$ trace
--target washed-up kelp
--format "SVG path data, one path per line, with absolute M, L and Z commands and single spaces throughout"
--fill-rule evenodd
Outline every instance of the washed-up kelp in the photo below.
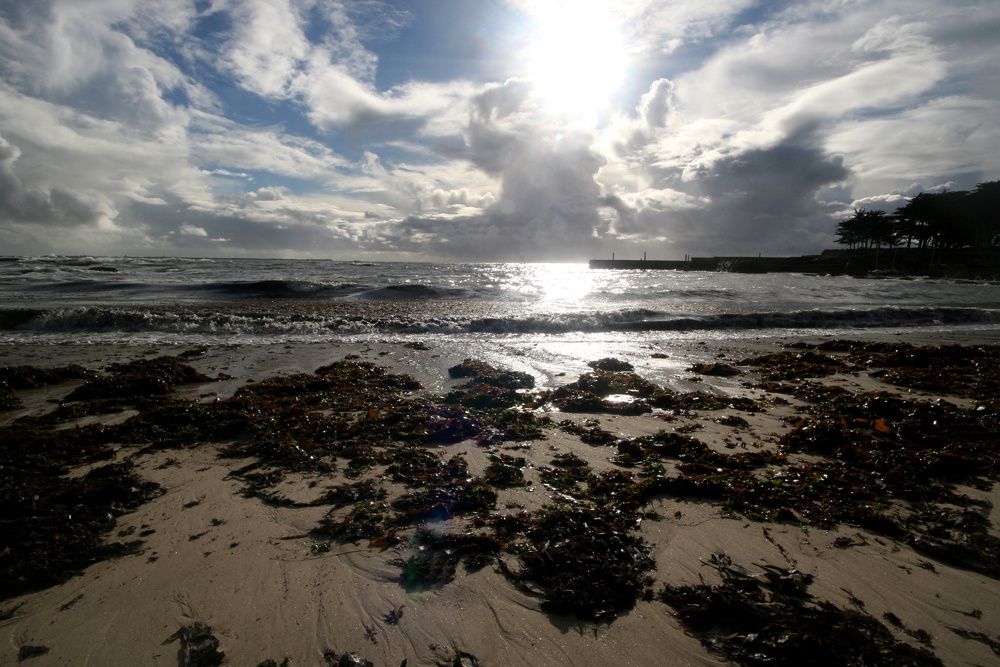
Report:
M 785 457 L 771 452 L 752 452 L 736 454 L 724 454 L 716 452 L 694 437 L 679 433 L 661 431 L 655 434 L 631 439 L 620 440 L 617 444 L 618 453 L 614 461 L 625 466 L 631 466 L 642 462 L 675 459 L 681 462 L 680 469 L 687 473 L 699 473 L 709 469 L 720 473 L 724 470 L 750 470 L 784 462 Z
M 944 393 L 981 400 L 996 399 L 1000 394 L 1000 346 L 989 346 L 965 347 L 956 345 L 928 347 L 907 346 L 901 345 L 890 351 L 875 351 L 865 348 L 852 350 L 850 357 L 862 360 L 871 367 L 881 368 L 873 376 L 895 385 L 930 392 Z
M 595 621 L 610 621 L 620 612 L 630 609 L 653 581 L 647 574 L 655 565 L 645 541 L 634 533 L 638 523 L 632 515 L 605 508 L 554 506 L 543 510 L 533 517 L 524 539 L 510 548 L 520 559 L 521 571 L 506 573 L 515 581 L 539 592 L 544 597 L 543 608 L 549 611 L 573 615 Z
M 551 462 L 551 466 L 539 468 L 539 474 L 543 483 L 548 484 L 562 491 L 573 489 L 578 482 L 582 482 L 588 479 L 591 473 L 589 465 L 581 458 L 571 453 L 556 454 Z
M 503 409 L 526 403 L 529 397 L 516 391 L 520 389 L 531 389 L 534 385 L 534 378 L 526 373 L 500 369 L 479 360 L 468 359 L 448 370 L 450 378 L 470 378 L 467 382 L 447 394 L 445 402 L 456 403 L 469 408 L 488 409 Z
M 651 412 L 653 408 L 681 412 L 700 410 L 718 410 L 728 408 L 751 412 L 761 411 L 761 407 L 754 400 L 744 397 L 731 397 L 701 392 L 678 393 L 663 388 L 645 379 L 633 372 L 621 371 L 616 372 L 599 370 L 581 375 L 576 381 L 557 388 L 546 397 L 554 406 L 566 412 L 581 412 L 637 415 Z M 619 400 L 607 400 L 615 396 Z
M 527 464 L 526 459 L 522 457 L 514 457 L 502 454 L 493 454 L 490 458 L 490 462 L 483 474 L 485 481 L 496 488 L 505 488 L 521 486 L 525 484 L 523 470 Z
M 44 368 L 29 366 L 0 367 L 0 411 L 9 410 L 20 407 L 21 403 L 14 392 L 17 390 L 30 389 L 63 383 L 68 381 L 92 378 L 94 373 L 76 364 L 62 367 Z
M 53 585 L 66 580 L 96 561 L 136 552 L 141 542 L 105 543 L 104 539 L 115 526 L 115 518 L 132 510 L 161 492 L 159 487 L 136 476 L 130 463 L 101 466 L 76 479 L 54 475 L 51 470 L 21 468 L 16 474 L 6 464 L 0 485 L 0 578 L 5 582 L 0 591 L 0 599 Z
M 993 399 L 1000 395 L 1000 345 L 963 346 L 959 345 L 918 346 L 900 342 L 872 342 L 833 340 L 817 344 L 799 343 L 794 346 L 800 349 L 839 354 L 844 364 L 855 369 L 874 369 L 872 375 L 886 382 L 902 387 L 983 400 Z
M 636 415 L 650 412 L 652 408 L 650 401 L 664 392 L 660 387 L 629 371 L 614 371 L 599 370 L 579 376 L 576 381 L 559 387 L 551 393 L 550 400 L 558 408 L 566 412 L 582 412 Z M 606 400 L 610 395 L 619 395 L 628 399 L 613 401 Z
M 581 424 L 568 420 L 564 420 L 558 423 L 559 428 L 567 433 L 578 436 L 583 443 L 595 446 L 606 445 L 614 443 L 617 439 L 612 433 L 600 428 L 600 423 L 596 420 L 586 420 Z
M 989 531 L 988 505 L 956 492 L 960 483 L 989 490 L 1000 472 L 997 434 L 1000 430 L 1000 406 L 994 396 L 968 410 L 944 401 L 914 401 L 884 392 L 853 393 L 846 388 L 799 381 L 795 374 L 810 374 L 804 367 L 789 368 L 790 359 L 799 359 L 830 372 L 881 365 L 896 369 L 907 378 L 969 374 L 972 393 L 951 387 L 957 393 L 972 395 L 990 385 L 981 376 L 997 377 L 994 350 L 949 346 L 922 348 L 901 344 L 834 341 L 816 346 L 798 345 L 805 352 L 787 352 L 755 359 L 765 377 L 793 380 L 778 387 L 774 379 L 764 385 L 768 390 L 786 392 L 807 403 L 804 417 L 789 419 L 795 428 L 780 439 L 780 450 L 787 455 L 804 453 L 823 457 L 812 462 L 788 465 L 755 477 L 688 468 L 682 477 L 657 482 L 669 492 L 714 499 L 752 519 L 802 521 L 827 527 L 846 522 L 908 543 L 915 549 L 938 560 L 996 577 L 1000 576 L 1000 540 Z M 845 357 L 822 363 L 816 349 Z
M 93 378 L 96 373 L 74 363 L 66 366 L 44 368 L 24 365 L 8 367 L 0 367 L 0 387 L 5 386 L 15 390 L 30 389 L 59 384 L 75 380 L 85 380 Z
M 890 630 L 873 617 L 858 610 L 840 608 L 828 602 L 814 600 L 808 592 L 812 577 L 793 570 L 764 565 L 760 574 L 754 575 L 736 564 L 725 554 L 714 554 L 709 562 L 721 576 L 723 583 L 716 585 L 665 586 L 660 593 L 660 599 L 672 607 L 682 624 L 711 651 L 730 661 L 747 666 L 782 665 L 811 665 L 837 667 L 848 665 L 935 666 L 943 664 L 931 652 L 896 639 Z
M 181 628 L 162 643 L 167 644 L 177 641 L 180 645 L 178 652 L 178 662 L 181 667 L 215 667 L 222 664 L 225 658 L 225 653 L 219 649 L 219 641 L 213 634 L 210 627 L 200 622 L 196 622 L 192 624 Z
M 501 544 L 496 537 L 488 534 L 438 534 L 422 529 L 416 532 L 410 544 L 418 552 L 401 562 L 400 583 L 409 591 L 440 587 L 452 581 L 455 577 L 458 564 L 464 561 L 467 571 L 474 572 L 492 562 L 500 551 Z
M 66 400 L 121 399 L 129 399 L 142 396 L 162 396 L 173 392 L 175 385 L 209 382 L 211 379 L 176 357 L 163 356 L 150 359 L 142 359 L 122 364 L 112 364 L 107 369 L 107 374 L 90 379 L 71 393 Z
M 741 360 L 738 364 L 758 367 L 763 379 L 769 381 L 795 380 L 803 378 L 820 377 L 841 373 L 848 373 L 855 372 L 863 367 L 848 363 L 836 357 L 807 350 L 805 351 L 786 351 L 762 355 Z
M 593 369 L 599 371 L 609 371 L 613 372 L 634 371 L 634 367 L 631 363 L 611 357 L 607 357 L 594 361 L 588 362 L 587 365 Z
M 718 362 L 710 363 L 697 363 L 692 365 L 688 370 L 703 375 L 722 377 L 727 377 L 739 375 L 743 372 L 732 365 Z
M 461 363 L 448 369 L 449 376 L 454 379 L 469 378 L 471 383 L 478 383 L 514 389 L 522 388 L 529 389 L 534 386 L 534 377 L 527 373 L 498 369 L 488 363 L 472 359 L 466 359 Z

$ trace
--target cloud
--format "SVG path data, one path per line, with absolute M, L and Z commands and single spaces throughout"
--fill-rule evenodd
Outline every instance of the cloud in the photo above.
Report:
M 9 220 L 20 222 L 33 222 L 51 225 L 110 224 L 116 216 L 116 211 L 106 199 L 73 192 L 57 187 L 47 189 L 26 187 L 15 172 L 15 164 L 22 154 L 20 149 L 0 136 L 0 215 Z
M 1000 74 L 995 65 L 1000 56 L 1000 7 L 993 3 L 905 0 L 763 3 L 746 0 L 627 0 L 607 5 L 627 41 L 634 80 L 624 88 L 632 98 L 610 100 L 608 116 L 593 124 L 559 118 L 548 97 L 514 72 L 516 57 L 491 43 L 515 44 L 540 4 L 516 1 L 504 25 L 448 25 L 456 33 L 510 31 L 505 39 L 478 41 L 459 64 L 447 62 L 449 34 L 423 35 L 435 48 L 407 59 L 419 17 L 378 0 L 190 0 L 82 2 L 74 0 L 14 0 L 0 4 L 0 242 L 19 251 L 330 254 L 467 259 L 580 259 L 614 250 L 678 257 L 685 253 L 806 252 L 829 245 L 834 216 L 852 206 L 889 207 L 925 188 L 965 188 L 1000 175 Z
M 472 100 L 466 135 L 472 162 L 482 170 L 500 178 L 500 192 L 495 201 L 479 200 L 488 204 L 479 214 L 459 216 L 411 216 L 402 223 L 400 233 L 404 248 L 432 241 L 446 255 L 454 257 L 532 259 L 564 259 L 584 257 L 591 251 L 595 234 L 604 223 L 600 216 L 601 194 L 595 175 L 605 159 L 593 149 L 594 135 L 583 131 L 558 127 L 539 112 L 535 92 L 527 82 L 512 78 L 503 84 L 489 87 Z

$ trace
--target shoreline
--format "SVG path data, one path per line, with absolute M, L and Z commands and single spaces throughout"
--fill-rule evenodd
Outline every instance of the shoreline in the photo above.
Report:
M 891 400 L 942 410 L 942 428 L 997 402 L 961 395 L 989 380 L 973 373 L 967 386 L 937 385 L 915 365 L 892 366 L 889 348 L 933 342 L 938 334 L 905 330 L 899 335 L 850 333 L 873 344 L 853 351 L 796 339 L 664 342 L 660 347 L 586 347 L 563 353 L 580 361 L 537 363 L 528 346 L 498 349 L 484 360 L 503 373 L 483 382 L 448 375 L 470 350 L 402 340 L 259 346 L 0 346 L 0 366 L 100 366 L 175 355 L 206 379 L 176 384 L 163 395 L 121 398 L 92 408 L 38 424 L 41 443 L 61 432 L 95 433 L 97 458 L 63 460 L 68 480 L 113 463 L 130 463 L 137 479 L 158 485 L 159 491 L 121 513 L 101 541 L 143 540 L 135 552 L 96 562 L 61 583 L 0 601 L 1 662 L 15 662 L 22 647 L 47 648 L 26 664 L 176 664 L 178 651 L 195 644 L 191 632 L 165 644 L 179 630 L 205 624 L 229 663 L 330 664 L 330 656 L 353 653 L 378 665 L 450 664 L 464 653 L 488 664 L 719 664 L 721 658 L 703 645 L 678 596 L 701 594 L 697 586 L 740 583 L 740 567 L 761 582 L 763 564 L 777 568 L 815 601 L 790 609 L 801 616 L 821 603 L 876 619 L 895 648 L 932 653 L 948 664 L 996 659 L 987 642 L 1000 610 L 999 579 L 930 552 L 912 537 L 837 514 L 785 516 L 781 499 L 759 494 L 716 500 L 711 485 L 746 479 L 732 457 L 750 456 L 755 477 L 810 463 L 834 462 L 803 439 L 832 409 L 860 410 L 869 392 L 885 391 L 885 414 L 842 427 L 852 447 L 895 437 L 907 418 Z M 619 509 L 631 519 L 620 529 L 655 565 L 645 571 L 645 557 L 586 573 L 599 581 L 636 571 L 635 599 L 586 603 L 559 593 L 568 584 L 533 560 L 535 524 L 558 510 L 558 526 L 573 526 L 573 511 L 590 511 L 590 522 L 608 520 L 588 477 L 629 480 L 619 493 L 651 493 Z M 24 407 L 0 415 L 5 430 L 13 418 L 42 417 L 89 380 L 75 380 L 14 392 Z M 929 479 L 928 493 L 955 492 L 972 500 L 996 540 L 998 489 L 976 489 L 960 476 Z M 431 502 L 433 519 L 403 518 L 421 494 L 447 488 L 496 496 L 481 509 Z M 219 432 L 241 396 L 282 420 L 280 430 Z M 366 480 L 386 490 L 384 528 L 357 513 L 360 496 L 339 497 Z M 207 417 L 176 421 L 168 431 L 114 430 L 136 419 L 150 429 L 156 410 L 182 403 Z M 702 498 L 662 484 L 692 475 L 707 461 L 720 461 L 726 476 L 704 471 Z M 307 465 L 284 449 L 261 448 L 291 433 L 323 466 Z M 890 486 L 888 496 L 904 529 L 920 535 L 907 500 Z M 635 365 L 635 371 L 594 371 L 583 362 L 611 356 Z M 300 420 L 311 413 L 342 435 L 323 440 Z M 946 342 L 997 343 L 994 333 L 953 332 Z M 502 404 L 526 416 L 518 423 L 479 407 Z M 654 439 L 661 430 L 684 452 L 679 458 Z M 402 374 L 409 375 L 425 389 L 392 388 Z M 580 384 L 585 373 L 602 373 L 609 385 Z M 433 425 L 436 440 L 417 435 L 409 424 Z M 488 535 L 499 543 L 453 541 L 464 535 Z M 461 559 L 437 558 L 442 538 Z M 565 534 L 569 544 L 594 537 L 590 530 Z M 450 460 L 468 467 L 457 479 L 447 472 Z M 388 370 L 370 383 L 366 363 Z M 840 511 L 815 495 L 817 512 Z M 495 522 L 524 514 L 522 528 Z M 889 375 L 872 376 L 879 363 L 889 363 Z M 968 350 L 950 361 L 963 369 Z M 421 585 L 406 584 L 407 565 Z M 564 572 L 581 566 L 570 557 Z

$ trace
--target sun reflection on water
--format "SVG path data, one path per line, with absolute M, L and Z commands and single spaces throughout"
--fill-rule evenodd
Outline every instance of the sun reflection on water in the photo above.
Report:
M 593 288 L 593 274 L 586 264 L 547 263 L 539 264 L 522 265 L 522 270 L 511 274 L 509 278 L 503 285 L 504 289 L 535 297 L 548 307 L 571 307 L 576 306 L 590 295 Z

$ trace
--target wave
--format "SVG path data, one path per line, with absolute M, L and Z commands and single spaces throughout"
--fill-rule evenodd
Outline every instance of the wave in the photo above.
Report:
M 192 289 L 200 291 L 214 292 L 217 296 L 224 297 L 278 299 L 317 299 L 350 296 L 371 289 L 370 286 L 354 283 L 331 284 L 299 280 L 270 279 L 270 280 L 221 282 L 203 284 Z
M 54 293 L 98 293 L 124 291 L 138 291 L 147 290 L 151 287 L 147 283 L 128 281 L 102 280 L 91 279 L 78 279 L 53 282 L 40 282 L 33 284 L 25 285 L 23 289 L 39 292 Z
M 469 291 L 461 288 L 435 287 L 422 284 L 395 284 L 368 290 L 357 296 L 365 300 L 408 300 L 450 298 L 460 298 L 469 296 Z
M 275 308 L 238 310 L 104 307 L 0 309 L 0 331 L 29 333 L 152 333 L 220 336 L 322 336 L 379 333 L 484 334 L 558 334 L 580 332 L 632 332 L 779 329 L 846 329 L 888 327 L 916 327 L 942 325 L 1000 325 L 1000 310 L 975 308 L 886 307 L 863 310 L 812 310 L 695 316 L 671 314 L 645 309 L 590 313 L 543 314 L 527 316 L 486 318 L 437 313 L 426 317 L 386 314 L 383 309 L 370 309 L 359 303 L 347 313 Z

